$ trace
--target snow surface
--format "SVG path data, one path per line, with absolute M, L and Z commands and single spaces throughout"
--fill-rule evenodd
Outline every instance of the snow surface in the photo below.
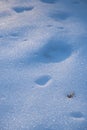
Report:
M 0 130 L 87 130 L 87 1 L 85 0 L 0 0 Z

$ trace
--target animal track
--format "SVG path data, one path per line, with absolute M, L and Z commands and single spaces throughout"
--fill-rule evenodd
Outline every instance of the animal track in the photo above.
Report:
M 30 7 L 18 6 L 17 7 L 13 7 L 13 10 L 17 13 L 21 13 L 25 11 L 30 11 L 35 7 L 30 6 Z
M 65 28 L 61 26 L 62 27 L 58 27 L 58 29 L 63 30 Z
M 49 14 L 49 18 L 50 17 L 56 21 L 63 20 L 65 20 L 70 16 L 67 12 L 57 11 L 51 14 Z
M 55 62 L 53 63 L 63 61 L 71 55 L 72 49 L 70 45 L 62 41 L 61 41 L 54 39 L 50 39 L 47 44 L 42 47 L 38 52 L 37 55 L 34 60 L 37 61 L 46 63 L 50 63 Z
M 72 50 L 72 46 L 61 40 L 58 40 L 54 38 L 50 39 L 47 43 L 47 44 L 44 45 L 35 52 L 31 54 L 33 55 L 29 56 L 28 51 L 26 54 L 21 60 L 20 58 L 20 66 L 22 63 L 23 67 L 32 63 L 34 64 L 35 63 L 40 63 L 38 62 L 43 63 L 47 63 L 45 64 L 50 63 L 55 63 L 63 61 L 67 59 L 71 54 L 73 49 Z
M 12 40 L 16 40 L 25 38 L 30 30 L 34 28 L 27 26 L 22 26 L 24 27 L 19 27 L 13 28 L 10 30 L 5 30 L 7 31 L 3 30 L 0 30 L 0 38 L 4 40 L 5 39 L 7 39 L 11 41 Z
M 77 119 L 84 119 L 84 117 L 82 113 L 78 111 L 74 112 L 71 112 L 70 115 L 72 118 Z
M 43 86 L 47 84 L 51 78 L 49 75 L 44 75 L 40 77 L 35 81 L 36 83 L 37 84 Z
M 56 2 L 58 0 L 39 0 L 44 3 L 48 3 L 52 4 Z
M 73 4 L 77 5 L 75 4 L 80 4 L 80 2 L 78 1 L 73 1 Z

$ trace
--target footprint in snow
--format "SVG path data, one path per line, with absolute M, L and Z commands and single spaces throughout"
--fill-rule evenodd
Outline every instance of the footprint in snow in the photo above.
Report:
M 41 2 L 46 3 L 52 4 L 56 2 L 58 0 L 40 0 Z
M 17 13 L 21 13 L 25 11 L 30 11 L 35 7 L 31 6 L 28 7 L 24 6 L 19 6 L 11 8 Z
M 45 75 L 41 76 L 37 79 L 36 79 L 35 83 L 41 87 L 44 87 L 50 82 L 51 78 L 49 75 Z
M 51 39 L 50 39 L 47 44 L 46 44 L 41 48 L 38 50 L 37 55 L 32 59 L 37 62 L 50 63 L 54 63 L 63 61 L 69 57 L 71 55 L 72 51 L 72 47 L 68 44 L 67 43 L 62 41 L 63 40 Z
M 65 20 L 70 17 L 70 14 L 68 12 L 58 11 L 54 11 L 56 12 L 52 12 L 52 13 L 48 15 L 49 17 L 56 21 L 63 20 Z
M 23 67 L 28 65 L 32 63 L 32 64 L 39 63 L 49 64 L 50 63 L 56 63 L 61 62 L 65 60 L 71 56 L 73 49 L 71 45 L 64 41 L 56 39 L 57 38 L 50 38 L 52 39 L 48 40 L 46 44 L 45 44 L 36 51 L 34 53 L 33 52 L 31 56 L 30 54 L 29 56 L 28 51 L 23 58 L 19 60 L 20 65 L 23 65 Z
M 76 120 L 84 120 L 84 116 L 81 112 L 77 111 L 75 112 L 71 112 L 70 114 L 71 118 L 75 119 Z
M 74 6 L 75 5 L 80 4 L 80 2 L 78 1 L 73 1 Z

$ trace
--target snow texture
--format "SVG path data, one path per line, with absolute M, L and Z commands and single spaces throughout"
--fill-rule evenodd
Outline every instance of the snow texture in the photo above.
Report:
M 87 130 L 87 1 L 85 0 L 0 0 L 0 130 Z

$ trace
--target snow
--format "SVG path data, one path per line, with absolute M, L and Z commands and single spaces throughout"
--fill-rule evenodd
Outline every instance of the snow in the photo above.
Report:
M 87 130 L 87 23 L 87 16 L 86 18 L 87 10 L 87 0 L 23 0 L 0 0 L 0 130 Z

